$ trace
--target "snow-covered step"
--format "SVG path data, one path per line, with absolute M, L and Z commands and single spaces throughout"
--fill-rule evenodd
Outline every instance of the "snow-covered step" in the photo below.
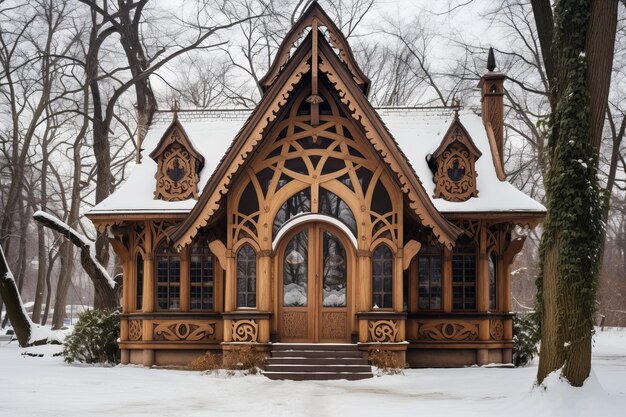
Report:
M 336 351 L 314 350 L 297 350 L 293 351 L 287 350 L 282 350 L 280 351 L 272 351 L 272 357 L 290 357 L 313 358 L 363 358 L 361 351 Z
M 292 372 L 275 372 L 267 371 L 263 374 L 268 378 L 274 380 L 292 380 L 296 381 L 317 380 L 359 380 L 371 378 L 374 375 L 370 372 Z
M 272 345 L 271 356 L 268 360 L 264 373 L 269 379 L 304 380 L 333 380 L 340 379 L 355 380 L 368 378 L 372 377 L 371 367 L 357 346 L 352 344 L 313 344 L 307 343 L 287 344 L 281 343 Z
M 325 357 L 317 358 L 295 357 L 272 357 L 268 359 L 268 364 L 285 365 L 292 365 L 296 364 L 305 365 L 307 364 L 312 365 L 368 365 L 368 360 L 362 357 L 344 358 L 331 358 Z

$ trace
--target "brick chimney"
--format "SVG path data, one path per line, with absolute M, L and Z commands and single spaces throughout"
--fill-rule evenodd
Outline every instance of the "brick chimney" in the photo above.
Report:
M 490 49 L 487 64 L 488 72 L 481 77 L 478 87 L 481 88 L 482 118 L 486 128 L 490 124 L 494 134 L 496 147 L 500 164 L 503 164 L 504 118 L 503 100 L 505 75 L 499 72 L 495 71 L 495 59 L 492 47 Z

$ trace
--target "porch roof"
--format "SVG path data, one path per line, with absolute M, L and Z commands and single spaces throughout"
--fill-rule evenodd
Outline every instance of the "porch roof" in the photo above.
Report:
M 481 117 L 468 110 L 460 112 L 459 118 L 483 155 L 476 163 L 478 196 L 462 202 L 454 202 L 432 197 L 434 190 L 433 174 L 425 158 L 437 149 L 454 118 L 454 109 L 446 108 L 383 107 L 375 109 L 412 165 L 437 210 L 443 213 L 496 212 L 545 213 L 545 207 L 520 191 L 507 181 L 499 181 L 491 158 L 486 156 L 491 154 L 488 138 Z M 167 201 L 154 199 L 157 163 L 149 157 L 172 122 L 173 112 L 162 111 L 156 113 L 143 143 L 141 163 L 135 165 L 127 180 L 113 194 L 90 210 L 88 215 L 182 213 L 190 212 L 196 203 L 194 199 L 179 201 Z M 205 160 L 197 188 L 201 192 L 251 112 L 246 109 L 218 109 L 178 111 L 178 119 L 195 147 Z

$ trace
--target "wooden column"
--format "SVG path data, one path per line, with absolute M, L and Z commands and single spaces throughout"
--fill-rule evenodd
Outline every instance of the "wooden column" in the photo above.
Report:
M 225 279 L 224 288 L 225 292 L 224 303 L 224 311 L 227 312 L 234 311 L 236 308 L 236 263 L 235 254 L 231 250 L 227 250 L 227 263 L 225 273 Z
M 152 224 L 148 221 L 145 226 L 145 244 L 144 265 L 144 277 L 143 296 L 142 309 L 144 313 L 149 313 L 155 310 L 155 275 L 153 248 L 152 235 Z M 152 322 L 149 320 L 142 320 L 142 341 L 150 341 L 153 339 L 152 330 Z M 143 365 L 149 367 L 154 365 L 154 351 L 150 349 L 143 349 Z
M 131 312 L 135 310 L 135 304 L 134 300 L 137 286 L 136 285 L 136 273 L 133 260 L 131 255 L 131 260 L 126 259 L 123 263 L 123 269 L 122 306 L 122 313 L 127 313 Z M 132 246 L 131 248 L 131 254 L 132 252 Z
M 272 295 L 272 282 L 271 278 L 272 274 L 272 250 L 261 250 L 258 255 L 257 280 L 257 310 L 262 311 L 271 311 Z M 270 339 L 270 324 L 269 320 L 259 320 L 259 330 L 258 341 L 262 343 L 267 343 Z
M 394 311 L 399 312 L 403 312 L 403 264 L 402 249 L 398 249 L 396 256 L 394 257 L 393 274 L 393 284 L 392 288 L 393 294 L 393 303 Z
M 356 306 L 355 311 L 360 312 L 371 311 L 372 307 L 372 283 L 371 252 L 366 250 L 357 250 L 357 268 L 355 276 L 355 280 Z M 358 320 L 355 314 L 355 319 L 358 323 L 358 338 L 359 342 L 366 342 L 368 339 L 368 324 L 367 320 Z
M 180 259 L 180 274 L 179 278 L 180 292 L 180 310 L 184 312 L 189 311 L 189 303 L 190 283 L 189 252 L 189 246 L 186 246 L 181 249 L 179 253 Z
M 372 289 L 371 252 L 364 250 L 357 250 L 357 270 L 355 284 L 357 289 L 356 307 L 356 311 L 370 311 L 372 308 Z
M 444 312 L 451 312 L 453 307 L 452 292 L 452 250 L 444 246 L 443 253 L 442 278 L 442 308 Z
M 257 309 L 261 311 L 269 311 L 271 308 L 272 293 L 271 282 L 272 258 L 272 254 L 271 250 L 261 250 L 258 255 L 257 282 Z
M 489 308 L 489 269 L 487 251 L 487 232 L 485 223 L 481 223 L 480 227 L 478 257 L 476 288 L 477 298 L 476 303 L 477 310 L 481 312 L 486 312 Z
M 408 272 L 409 276 L 409 312 L 417 312 L 419 308 L 419 288 L 418 265 L 418 258 L 414 257 L 409 266 Z

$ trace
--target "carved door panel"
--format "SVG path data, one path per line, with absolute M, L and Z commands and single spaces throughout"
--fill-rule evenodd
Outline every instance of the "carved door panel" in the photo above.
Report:
M 281 283 L 279 292 L 280 299 L 279 330 L 282 342 L 349 342 L 348 297 L 348 262 L 346 250 L 343 242 L 329 230 L 318 224 L 311 224 L 300 229 L 292 235 L 288 242 L 279 253 Z

